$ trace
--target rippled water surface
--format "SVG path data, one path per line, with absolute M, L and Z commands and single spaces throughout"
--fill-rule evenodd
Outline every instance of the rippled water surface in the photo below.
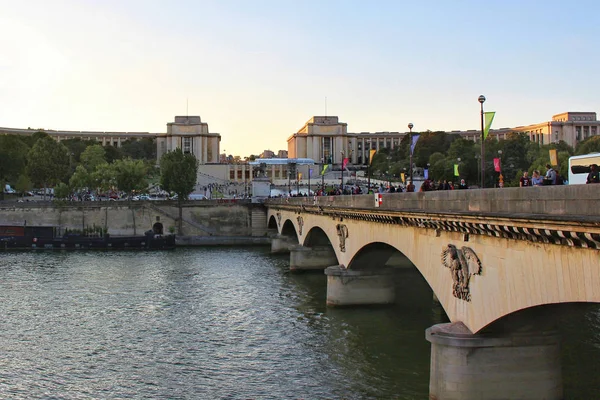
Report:
M 389 308 L 329 309 L 325 307 L 326 277 L 322 274 L 289 274 L 287 257 L 273 257 L 263 248 L 225 248 L 217 249 L 180 249 L 170 252 L 44 252 L 0 253 L 0 398 L 109 399 L 139 398 L 158 399 L 424 399 L 428 398 L 429 344 L 423 336 L 426 328 L 443 320 L 441 311 L 432 305 L 431 294 L 423 283 L 408 275 L 398 297 L 411 300 Z M 584 398 L 600 389 L 596 372 L 600 350 L 598 309 L 594 306 L 576 310 L 565 324 L 565 382 L 568 398 Z

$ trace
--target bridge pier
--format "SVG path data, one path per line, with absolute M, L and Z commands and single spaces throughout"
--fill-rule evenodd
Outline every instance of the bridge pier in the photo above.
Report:
M 368 270 L 350 270 L 338 265 L 339 266 L 331 266 L 325 269 L 325 273 L 327 276 L 327 290 L 326 305 L 331 306 L 377 305 L 380 304 L 391 304 L 395 302 L 395 287 L 392 274 L 394 273 L 393 268 L 383 268 Z
M 275 254 L 276 253 L 290 253 L 290 246 L 297 245 L 298 243 L 296 239 L 289 236 L 279 234 L 271 239 L 271 253 Z
M 489 334 L 472 334 L 461 322 L 435 325 L 426 330 L 426 338 L 431 344 L 430 398 L 438 400 L 467 400 L 476 399 L 480 400 L 503 399 L 563 399 L 562 375 L 560 357 L 560 337 L 556 331 L 548 331 Z
M 295 245 L 290 247 L 290 271 L 315 270 L 322 270 L 338 262 L 334 250 L 329 246 L 323 246 L 307 247 L 300 245 Z

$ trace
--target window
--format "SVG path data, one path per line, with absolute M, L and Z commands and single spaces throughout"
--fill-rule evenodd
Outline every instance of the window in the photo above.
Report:
M 581 128 L 580 126 L 576 126 L 575 128 L 576 134 L 576 140 L 579 141 L 581 140 Z
M 597 128 L 596 126 L 592 126 L 591 129 L 591 134 L 592 136 L 596 136 L 597 134 Z
M 192 153 L 191 152 L 191 138 L 189 137 L 185 137 L 183 138 L 183 142 L 182 149 L 184 154 Z

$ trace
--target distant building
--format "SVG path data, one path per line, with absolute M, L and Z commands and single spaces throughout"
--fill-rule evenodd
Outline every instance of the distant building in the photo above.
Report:
M 208 129 L 208 124 L 201 122 L 200 116 L 175 116 L 175 122 L 167 123 L 167 132 L 157 134 L 157 159 L 159 160 L 164 153 L 180 148 L 186 153 L 191 153 L 197 158 L 200 164 L 219 163 L 220 145 L 221 136 L 217 133 L 210 133 Z
M 273 158 L 275 157 L 275 153 L 273 151 L 269 150 L 264 150 L 263 153 L 261 153 L 259 157 L 262 158 L 266 159 L 267 158 Z
M 286 150 L 279 150 L 277 154 L 277 158 L 288 158 L 288 151 Z

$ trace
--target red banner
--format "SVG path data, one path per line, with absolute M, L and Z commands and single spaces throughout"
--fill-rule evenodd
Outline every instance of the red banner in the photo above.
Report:
M 348 164 L 349 160 L 349 158 L 344 158 L 343 161 L 342 169 L 345 169 L 347 164 Z
M 495 158 L 493 159 L 494 167 L 495 171 L 497 172 L 501 172 L 501 163 L 500 158 Z

